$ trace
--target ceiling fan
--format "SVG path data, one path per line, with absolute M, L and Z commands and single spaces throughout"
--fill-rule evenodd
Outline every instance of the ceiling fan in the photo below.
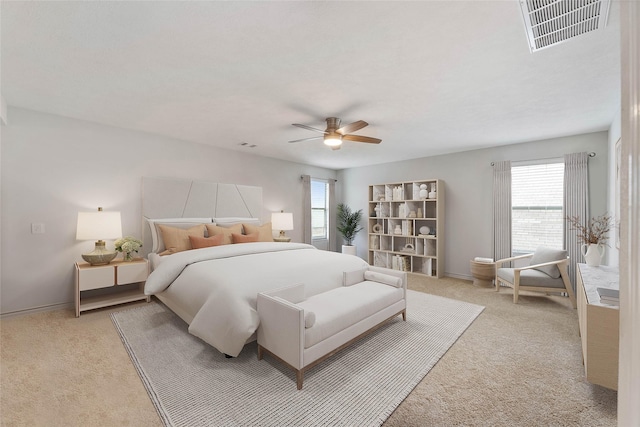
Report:
M 341 119 L 334 117 L 326 118 L 327 126 L 326 131 L 301 124 L 293 123 L 294 126 L 320 133 L 324 135 L 294 140 L 288 142 L 293 143 L 323 138 L 325 144 L 335 150 L 340 149 L 343 141 L 362 142 L 366 143 L 379 144 L 382 140 L 375 138 L 350 134 L 350 133 L 368 126 L 367 122 L 360 120 L 344 126 L 340 127 Z

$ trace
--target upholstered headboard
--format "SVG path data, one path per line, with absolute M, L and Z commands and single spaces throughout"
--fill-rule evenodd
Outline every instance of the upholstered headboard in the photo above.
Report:
M 176 218 L 255 218 L 262 219 L 262 187 L 167 178 L 143 177 L 142 188 L 142 207 L 143 253 L 147 255 L 153 246 L 148 219 Z

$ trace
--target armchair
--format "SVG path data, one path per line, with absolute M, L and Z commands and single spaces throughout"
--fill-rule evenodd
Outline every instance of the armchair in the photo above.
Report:
M 499 292 L 501 283 L 514 289 L 513 303 L 518 303 L 518 295 L 520 290 L 540 292 L 566 292 L 570 298 L 573 308 L 576 308 L 576 298 L 568 276 L 567 267 L 569 262 L 566 250 L 558 250 L 539 246 L 534 253 L 507 258 L 496 261 L 496 291 Z M 507 262 L 531 257 L 530 265 L 524 267 L 512 268 L 500 267 Z

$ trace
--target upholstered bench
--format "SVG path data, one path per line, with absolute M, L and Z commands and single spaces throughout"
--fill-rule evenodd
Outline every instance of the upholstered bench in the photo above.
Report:
M 306 298 L 304 284 L 293 285 L 258 294 L 257 309 L 260 319 L 260 325 L 257 331 L 258 351 L 258 359 L 262 359 L 265 352 L 291 367 L 296 372 L 297 388 L 302 389 L 304 372 L 348 345 L 354 340 L 376 328 L 386 321 L 400 314 L 406 321 L 406 296 L 407 276 L 405 272 L 370 266 L 366 269 L 344 273 L 343 286 Z

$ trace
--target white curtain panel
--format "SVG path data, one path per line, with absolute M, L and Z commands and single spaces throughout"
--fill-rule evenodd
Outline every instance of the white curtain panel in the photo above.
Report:
M 336 244 L 336 222 L 337 207 L 335 199 L 335 180 L 329 178 L 328 182 L 329 198 L 329 206 L 328 206 L 330 214 L 330 219 L 328 237 L 328 247 L 330 251 L 337 251 Z M 333 219 L 334 224 L 330 224 Z
M 501 161 L 493 163 L 493 227 L 494 243 L 493 254 L 494 260 L 506 258 L 511 256 L 511 233 L 512 229 L 511 204 L 511 161 Z
M 589 217 L 588 159 L 589 155 L 585 152 L 578 153 L 566 154 L 564 158 L 564 217 L 578 217 L 584 226 L 588 225 Z M 582 242 L 578 240 L 577 230 L 572 230 L 570 225 L 565 218 L 564 235 L 564 242 L 569 258 L 569 263 L 568 270 L 573 289 L 576 290 L 576 283 L 575 279 L 576 269 L 576 264 L 582 261 L 581 247 Z
M 313 243 L 312 242 L 311 211 L 311 177 L 308 175 L 302 175 L 303 187 L 303 242 L 309 244 Z

